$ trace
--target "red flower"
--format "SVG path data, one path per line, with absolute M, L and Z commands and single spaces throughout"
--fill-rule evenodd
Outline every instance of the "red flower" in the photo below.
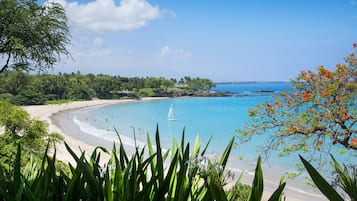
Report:
M 357 138 L 351 138 L 350 144 L 354 146 L 357 146 Z
M 294 126 L 290 128 L 289 131 L 291 133 L 295 133 L 297 130 L 298 129 Z
M 356 48 L 357 47 L 357 43 L 355 43 L 357 42 L 353 43 L 353 47 Z
M 309 101 L 311 98 L 311 94 L 305 91 L 304 91 L 302 95 L 302 97 L 304 100 L 305 101 Z
M 348 119 L 349 119 L 349 115 L 347 114 L 343 114 L 342 117 L 343 122 L 344 121 Z
M 321 149 L 320 148 L 323 143 L 323 141 L 319 140 L 318 139 L 316 146 L 317 149 Z

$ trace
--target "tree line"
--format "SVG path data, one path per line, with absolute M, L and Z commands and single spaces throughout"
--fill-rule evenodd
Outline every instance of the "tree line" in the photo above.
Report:
M 188 91 L 199 91 L 203 90 L 208 91 L 216 84 L 212 81 L 205 78 L 193 78 L 186 76 L 180 80 L 172 79 L 168 79 L 161 77 L 124 77 L 117 75 L 113 75 L 100 74 L 96 75 L 92 74 L 81 74 L 80 72 L 72 73 L 44 74 L 29 74 L 22 71 L 13 70 L 0 74 L 0 99 L 4 99 L 19 105 L 34 105 L 43 104 L 47 101 L 68 99 L 73 100 L 90 100 L 94 98 L 106 99 L 110 99 L 126 97 L 161 96 L 171 96 L 177 92 Z

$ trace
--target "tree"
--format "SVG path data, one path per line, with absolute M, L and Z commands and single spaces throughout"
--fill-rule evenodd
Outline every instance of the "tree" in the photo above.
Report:
M 5 85 L 4 87 L 7 91 L 8 92 L 15 96 L 16 95 L 29 84 L 30 80 L 30 76 L 27 74 L 23 72 L 19 71 L 12 71 L 6 76 Z
M 307 71 L 302 71 L 300 75 L 292 82 L 293 86 L 291 90 L 287 92 L 283 92 L 272 100 L 258 105 L 249 111 L 251 119 L 241 131 L 241 138 L 248 141 L 251 136 L 261 134 L 267 131 L 272 131 L 271 137 L 264 151 L 267 153 L 273 149 L 279 149 L 284 154 L 300 150 L 305 151 L 312 151 L 329 152 L 331 146 L 338 144 L 342 145 L 346 149 L 357 150 L 357 108 L 356 104 L 357 96 L 357 56 L 353 53 L 346 58 L 346 64 L 337 64 L 336 69 L 331 71 L 322 66 L 318 67 L 317 72 Z M 353 46 L 357 49 L 357 43 Z
M 195 78 L 197 79 L 193 79 L 189 84 L 190 88 L 192 88 L 196 90 L 204 90 L 208 91 L 213 87 L 215 86 L 215 83 L 212 81 L 208 79 L 204 78 Z
M 32 70 L 36 69 L 41 70 L 52 67 L 55 63 L 59 61 L 61 56 L 65 55 L 69 57 L 69 53 L 66 49 L 66 46 L 69 42 L 69 32 L 67 24 L 67 19 L 63 7 L 57 3 L 48 3 L 44 5 L 38 5 L 35 0 L 2 0 L 0 3 L 0 54 L 5 60 L 5 64 L 0 69 L 0 73 L 9 68 Z M 9 64 L 11 60 L 13 63 Z
M 0 133 L 0 169 L 7 170 L 13 163 L 15 159 L 18 143 L 22 143 L 21 144 L 26 155 L 28 153 L 33 153 L 38 156 L 40 156 L 44 153 L 46 146 L 46 138 L 50 141 L 56 141 L 64 139 L 59 134 L 55 133 L 48 133 L 47 128 L 47 124 L 46 122 L 34 119 L 31 118 L 28 113 L 18 106 L 13 105 L 8 102 L 0 100 L 0 127 L 4 129 L 4 133 Z

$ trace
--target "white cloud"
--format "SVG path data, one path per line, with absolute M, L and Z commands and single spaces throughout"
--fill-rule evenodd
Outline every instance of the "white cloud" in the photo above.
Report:
M 67 2 L 67 0 L 50 0 L 48 1 L 60 3 L 65 9 L 69 20 L 78 28 L 98 32 L 126 31 L 136 29 L 146 26 L 150 20 L 156 19 L 160 17 L 160 10 L 158 6 L 154 6 L 145 0 L 121 0 L 118 6 L 114 0 L 97 0 L 84 4 L 77 1 L 73 2 Z
M 177 59 L 183 59 L 187 58 L 191 56 L 191 53 L 181 49 L 177 49 L 173 50 L 167 46 L 166 46 L 162 48 L 161 47 L 160 56 L 161 57 L 169 57 Z
M 93 42 L 94 47 L 101 48 L 105 47 L 105 42 L 103 38 L 95 38 Z
M 173 58 L 182 59 L 183 59 L 187 58 L 191 56 L 191 53 L 189 52 L 183 51 L 185 50 L 177 49 L 179 50 L 175 50 L 173 56 Z
M 166 46 L 162 48 L 160 52 L 160 56 L 163 57 L 168 56 L 172 54 L 172 50 L 167 46 Z

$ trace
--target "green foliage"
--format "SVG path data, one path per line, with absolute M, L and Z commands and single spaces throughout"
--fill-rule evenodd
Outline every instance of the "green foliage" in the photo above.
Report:
M 232 187 L 228 192 L 227 194 L 231 196 L 232 197 L 228 200 L 241 201 L 246 201 L 249 197 L 249 195 L 251 191 L 251 186 L 245 184 L 239 183 L 238 183 Z
M 174 82 L 172 80 L 168 80 L 164 78 L 160 77 L 161 78 L 152 77 L 150 77 L 145 80 L 145 87 L 148 88 L 158 89 L 163 88 L 173 87 L 174 86 Z
M 261 199 L 263 192 L 263 176 L 261 166 L 261 159 L 259 156 L 257 166 L 255 170 L 255 176 L 253 181 L 252 190 L 249 196 L 249 201 L 261 200 Z
M 0 99 L 10 100 L 12 103 L 20 105 L 35 105 L 47 103 L 47 101 L 70 100 L 90 100 L 94 98 L 109 99 L 127 97 L 131 98 L 150 97 L 166 97 L 183 96 L 189 94 L 194 94 L 194 90 L 208 90 L 204 87 L 193 87 L 195 89 L 175 87 L 175 79 L 156 78 L 154 77 L 140 78 L 136 77 L 130 78 L 106 75 L 101 74 L 97 75 L 90 74 L 84 75 L 79 72 L 70 74 L 60 73 L 57 75 L 44 74 L 34 75 L 27 74 L 20 71 L 6 71 L 0 75 L 0 87 Z M 209 80 L 207 79 L 196 78 L 191 80 L 196 83 L 200 80 Z
M 56 169 L 56 153 L 51 157 L 47 156 L 47 148 L 40 164 L 28 163 L 24 169 L 20 168 L 21 149 L 18 147 L 15 161 L 9 178 L 1 177 L 0 188 L 0 200 L 109 200 L 184 200 L 195 200 L 199 201 L 222 200 L 232 201 L 241 198 L 245 201 L 251 188 L 240 184 L 240 178 L 237 182 L 235 189 L 227 192 L 224 189 L 224 171 L 234 140 L 230 141 L 223 155 L 217 161 L 206 158 L 205 153 L 209 143 L 202 150 L 198 139 L 190 152 L 190 143 L 184 144 L 184 132 L 180 145 L 175 139 L 171 150 L 164 151 L 161 146 L 158 129 L 155 136 L 155 147 L 148 135 L 147 148 L 135 148 L 135 152 L 130 156 L 126 152 L 119 136 L 119 147 L 114 146 L 110 153 L 102 147 L 97 147 L 87 160 L 84 152 L 78 157 L 68 145 L 65 146 L 76 162 L 76 166 L 69 165 L 70 173 Z M 106 163 L 100 163 L 101 154 L 111 154 L 110 160 Z M 257 167 L 259 173 L 254 180 L 262 183 L 262 175 L 259 160 Z M 278 200 L 273 197 L 279 197 L 284 186 L 280 185 L 279 192 L 272 196 L 271 200 Z M 261 195 L 263 189 L 260 187 L 250 193 Z M 0 170 L 0 177 L 4 173 Z M 239 192 L 242 187 L 244 192 Z
M 18 69 L 25 69 L 30 70 L 37 69 L 41 70 L 50 67 L 58 61 L 62 55 L 69 55 L 66 46 L 69 42 L 69 31 L 67 25 L 67 19 L 64 10 L 60 4 L 56 3 L 48 3 L 45 5 L 38 5 L 36 1 L 32 0 L 2 0 L 0 3 L 0 39 L 0 55 L 5 58 L 6 62 L 4 66 L 0 68 L 0 73 L 11 67 Z M 10 66 L 10 61 L 15 62 Z
M 41 105 L 45 103 L 45 100 L 43 96 L 44 95 L 39 92 L 40 91 L 28 89 L 24 88 L 26 89 L 21 90 L 19 94 L 15 96 L 12 100 L 12 103 L 19 105 Z
M 4 94 L 0 94 L 0 100 L 4 100 L 10 102 L 13 100 L 14 96 L 12 94 L 8 93 L 2 93 Z
M 4 132 L 0 136 L 0 169 L 8 170 L 15 158 L 16 152 L 17 144 L 21 143 L 23 147 L 23 153 L 27 157 L 22 157 L 23 159 L 22 163 L 26 163 L 29 159 L 30 153 L 35 155 L 37 158 L 41 156 L 45 150 L 45 137 L 52 142 L 60 141 L 62 138 L 59 134 L 53 133 L 49 134 L 47 131 L 47 125 L 45 122 L 30 118 L 29 114 L 22 109 L 18 106 L 13 105 L 8 102 L 4 101 L 0 101 L 0 127 L 4 127 Z
M 301 156 L 300 157 L 300 158 L 313 181 L 322 193 L 330 200 L 342 201 L 344 200 L 337 192 L 319 173 L 312 165 Z M 337 171 L 338 177 L 344 176 L 343 177 L 350 179 L 356 180 L 356 175 L 353 175 L 353 177 L 349 176 L 347 171 Z M 347 194 L 349 194 L 355 192 L 355 190 L 351 189 L 347 188 L 349 189 L 344 189 Z M 357 188 L 356 183 L 350 183 L 348 182 L 349 185 L 355 189 Z M 334 160 L 335 165 L 339 170 L 340 166 L 335 160 Z M 355 197 L 350 197 L 352 201 L 357 199 L 356 195 L 352 195 Z
M 331 154 L 332 161 L 332 165 L 335 171 L 335 176 L 336 180 L 335 182 L 337 186 L 341 189 L 348 195 L 351 200 L 357 200 L 357 167 L 355 166 L 348 167 L 346 166 L 342 167 Z
M 75 100 L 64 99 L 62 100 L 49 100 L 44 103 L 49 105 L 53 104 L 62 104 L 69 103 L 75 101 L 79 101 L 79 99 Z
M 151 97 L 155 96 L 155 92 L 154 89 L 150 88 L 143 88 L 139 90 L 139 95 L 142 96 L 147 97 Z
M 208 79 L 194 78 L 192 79 L 188 79 L 191 80 L 187 83 L 189 87 L 190 88 L 196 90 L 204 90 L 208 91 L 213 87 L 215 86 L 215 83 Z

